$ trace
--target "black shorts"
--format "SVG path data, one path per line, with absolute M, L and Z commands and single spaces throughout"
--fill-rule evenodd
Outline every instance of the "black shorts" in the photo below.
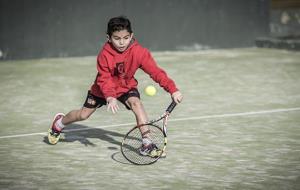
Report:
M 105 99 L 94 95 L 89 91 L 88 92 L 85 102 L 83 106 L 87 108 L 100 108 L 102 106 L 107 104 L 107 103 Z M 120 102 L 124 104 L 128 110 L 132 109 L 126 104 L 127 99 L 131 97 L 136 97 L 140 99 L 140 95 L 137 89 L 132 89 L 125 93 L 121 96 L 117 98 Z

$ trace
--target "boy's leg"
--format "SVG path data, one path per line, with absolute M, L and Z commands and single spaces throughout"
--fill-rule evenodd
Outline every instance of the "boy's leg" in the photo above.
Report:
M 140 100 L 140 95 L 137 89 L 132 89 L 125 93 L 120 97 L 117 99 L 125 105 L 128 110 L 132 110 L 135 115 L 136 119 L 137 125 L 140 125 L 146 123 L 148 120 L 146 113 L 141 101 Z M 141 131 L 143 135 L 143 137 L 146 137 L 149 130 L 146 130 L 149 128 L 145 126 L 146 127 L 141 127 Z
M 148 118 L 142 103 L 138 97 L 129 97 L 126 102 L 129 106 L 135 115 L 136 120 L 137 124 L 138 125 L 145 124 L 148 120 Z M 146 138 L 147 136 L 148 138 L 148 134 L 149 130 L 147 126 L 139 128 L 141 129 L 142 136 Z
M 81 109 L 77 110 L 73 110 L 69 112 L 69 113 L 65 115 L 61 113 L 57 114 L 56 115 L 49 130 L 48 137 L 49 143 L 52 144 L 56 144 L 59 140 L 61 131 L 65 126 L 66 125 L 79 121 L 85 120 L 89 118 L 89 116 L 93 114 L 97 108 L 101 107 L 101 106 L 106 104 L 106 103 L 105 99 L 95 96 L 89 91 L 85 102 L 83 107 Z
M 142 145 L 139 150 L 140 154 L 144 155 L 145 156 L 153 156 L 153 157 L 157 156 L 161 154 L 160 150 L 158 150 L 157 146 L 153 143 L 150 137 L 150 131 L 147 125 L 144 126 L 140 127 L 140 129 L 142 136 Z M 138 125 L 145 124 L 148 120 L 148 118 L 142 103 L 138 97 L 129 97 L 127 101 L 126 102 L 129 106 L 135 115 L 136 119 Z
M 90 108 L 82 107 L 81 109 L 77 110 L 73 110 L 71 111 L 63 117 L 61 121 L 63 125 L 68 125 L 75 122 L 80 121 L 82 121 L 88 119 L 96 110 L 96 108 Z
M 81 109 L 77 110 L 73 110 L 69 112 L 69 113 L 65 115 L 61 113 L 57 114 L 56 115 L 49 130 L 48 137 L 49 143 L 52 144 L 56 144 L 59 140 L 61 131 L 65 126 L 66 125 L 79 121 L 85 120 L 89 118 L 89 116 L 93 114 L 95 112 L 96 108 L 90 108 L 82 107 Z

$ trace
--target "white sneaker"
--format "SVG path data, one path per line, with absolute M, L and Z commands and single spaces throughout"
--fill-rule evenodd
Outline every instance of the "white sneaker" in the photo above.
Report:
M 154 143 L 150 143 L 152 144 L 145 145 L 143 144 L 139 149 L 139 153 L 144 156 L 157 157 L 162 153 L 160 151 Z

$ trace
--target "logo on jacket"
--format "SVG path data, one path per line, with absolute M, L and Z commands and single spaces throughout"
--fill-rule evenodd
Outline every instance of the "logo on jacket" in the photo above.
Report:
M 124 62 L 120 62 L 116 64 L 114 75 L 124 77 L 125 75 L 125 67 Z

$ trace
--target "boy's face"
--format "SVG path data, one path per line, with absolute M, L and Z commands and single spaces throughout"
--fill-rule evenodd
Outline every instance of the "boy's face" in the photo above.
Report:
M 116 31 L 112 33 L 111 37 L 108 36 L 109 42 L 111 42 L 114 47 L 120 52 L 124 52 L 126 50 L 130 43 L 132 39 L 133 35 L 133 33 L 130 34 L 125 28 L 124 30 Z

